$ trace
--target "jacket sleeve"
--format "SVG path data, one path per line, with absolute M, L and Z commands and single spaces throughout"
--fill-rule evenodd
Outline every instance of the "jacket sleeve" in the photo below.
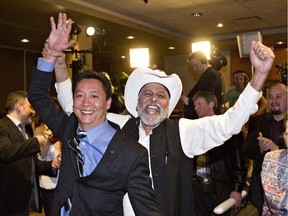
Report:
M 241 192 L 244 186 L 245 186 L 247 174 L 247 167 L 244 158 L 242 150 L 242 145 L 244 140 L 243 138 L 243 134 L 241 131 L 239 134 L 232 136 L 231 140 L 232 142 L 231 144 L 232 152 L 230 156 L 230 161 L 232 172 L 233 191 Z
M 145 150 L 136 160 L 131 170 L 128 181 L 128 195 L 134 210 L 135 215 L 148 216 L 160 216 L 159 210 L 155 200 L 155 196 L 152 187 L 152 182 L 149 176 L 149 172 L 148 157 L 147 150 Z
M 38 142 L 37 138 L 33 137 L 26 140 L 19 138 L 15 132 L 17 129 L 16 127 L 15 131 L 13 128 L 9 127 L 8 122 L 4 122 L 2 121 L 0 125 L 0 161 L 4 163 L 8 163 L 16 161 L 22 158 L 24 158 L 35 154 L 39 152 L 40 152 L 39 142 Z M 14 127 L 13 123 L 10 124 Z
M 28 95 L 28 98 L 32 106 L 40 117 L 45 123 L 52 132 L 61 140 L 61 131 L 65 127 L 68 117 L 63 111 L 59 109 L 56 105 L 51 99 L 49 94 L 50 82 L 52 78 L 52 73 L 48 72 L 44 72 L 39 70 L 35 68 L 33 71 L 32 78 Z

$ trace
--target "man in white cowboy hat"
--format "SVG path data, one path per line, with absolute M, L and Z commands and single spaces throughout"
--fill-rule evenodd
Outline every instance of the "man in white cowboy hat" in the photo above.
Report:
M 152 179 L 157 202 L 161 211 L 163 216 L 188 216 L 193 215 L 192 196 L 192 164 L 191 160 L 194 156 L 202 154 L 211 149 L 222 144 L 234 134 L 238 134 L 250 115 L 257 111 L 257 102 L 261 95 L 261 89 L 267 77 L 275 57 L 273 51 L 259 42 L 252 42 L 250 57 L 251 62 L 255 68 L 255 72 L 251 80 L 239 98 L 235 105 L 222 115 L 207 117 L 195 120 L 191 120 L 182 118 L 179 120 L 172 120 L 168 118 L 175 107 L 181 95 L 182 89 L 182 84 L 180 79 L 177 74 L 168 75 L 162 71 L 145 68 L 139 68 L 133 71 L 129 77 L 125 89 L 125 106 L 131 115 L 107 114 L 108 119 L 116 123 L 128 134 L 148 149 L 149 155 L 150 174 Z M 71 112 L 72 108 L 72 101 L 71 82 L 69 78 L 65 64 L 55 66 L 58 94 L 58 98 L 66 112 Z M 68 48 L 68 38 L 61 38 L 55 47 L 48 47 L 45 53 L 54 53 L 65 48 L 66 43 Z M 124 215 L 134 215 L 127 196 L 124 199 Z

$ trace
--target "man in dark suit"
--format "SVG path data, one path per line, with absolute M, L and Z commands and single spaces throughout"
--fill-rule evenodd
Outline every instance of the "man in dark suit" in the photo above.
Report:
M 216 114 L 221 114 L 221 108 L 222 98 L 221 94 L 222 92 L 222 88 L 221 73 L 213 68 L 209 63 L 204 53 L 199 51 L 193 53 L 188 57 L 188 62 L 193 71 L 200 73 L 201 75 L 200 79 L 198 80 L 196 84 L 190 91 L 187 96 L 183 95 L 181 96 L 181 100 L 184 105 L 184 117 L 190 119 L 197 119 L 198 117 L 194 109 L 193 97 L 197 92 L 202 91 L 208 91 L 212 92 L 216 96 L 219 103 L 216 109 Z
M 74 100 L 73 105 L 73 113 L 69 116 L 59 109 L 49 97 L 49 88 L 53 73 L 45 66 L 54 66 L 63 42 L 55 38 L 63 33 L 67 40 L 71 29 L 71 20 L 67 20 L 66 14 L 59 13 L 57 28 L 52 17 L 51 22 L 52 29 L 48 41 L 48 47 L 52 54 L 47 58 L 38 60 L 38 66 L 33 73 L 29 94 L 29 100 L 41 118 L 53 132 L 62 142 L 62 157 L 61 170 L 50 215 L 83 215 L 119 216 L 123 215 L 123 208 L 122 201 L 125 193 L 128 193 L 137 216 L 160 216 L 156 203 L 149 173 L 148 157 L 147 150 L 132 139 L 117 129 L 116 125 L 109 122 L 106 118 L 107 111 L 110 107 L 112 94 L 110 82 L 106 77 L 94 71 L 87 71 L 79 74 L 74 78 L 73 89 Z M 81 137 L 74 138 L 79 131 L 83 132 Z
M 29 214 L 29 211 L 34 211 L 41 212 L 42 208 L 39 196 L 39 191 L 37 175 L 43 174 L 50 175 L 55 175 L 51 167 L 58 168 L 60 163 L 59 157 L 52 162 L 44 162 L 37 159 L 36 154 L 40 152 L 40 146 L 44 145 L 48 141 L 44 135 L 38 135 L 32 138 L 32 133 L 26 132 L 24 129 L 25 125 L 31 124 L 31 116 L 34 112 L 27 98 L 27 93 L 24 91 L 14 91 L 7 96 L 6 107 L 7 115 L 0 120 L 0 174 L 0 215 L 14 215 L 25 216 Z
M 262 164 L 266 153 L 270 151 L 286 148 L 282 135 L 284 131 L 284 120 L 287 113 L 287 86 L 282 83 L 276 83 L 271 86 L 269 90 L 268 97 L 268 107 L 270 111 L 269 113 L 265 113 L 250 120 L 249 123 L 247 138 L 245 142 L 246 156 L 250 159 L 254 160 L 252 176 L 251 176 L 249 192 L 248 193 L 248 200 L 257 208 L 259 215 L 262 215 L 263 203 L 264 202 L 263 195 L 263 189 L 260 176 L 262 168 Z

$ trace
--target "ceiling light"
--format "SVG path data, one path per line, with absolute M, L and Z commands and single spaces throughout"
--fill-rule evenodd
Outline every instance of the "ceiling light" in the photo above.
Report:
M 149 52 L 149 48 L 132 48 L 128 51 L 130 51 L 130 66 L 131 68 L 144 67 L 148 67 L 150 65 Z
M 27 39 L 22 39 L 21 42 L 24 43 L 29 43 L 29 40 Z
M 125 59 L 127 57 L 123 55 L 122 57 L 121 55 L 121 59 Z
M 277 44 L 280 45 L 285 43 L 282 41 L 278 41 Z
M 168 47 L 169 50 L 174 50 L 176 48 L 173 46 Z
M 133 36 L 128 36 L 127 39 L 132 40 L 136 38 Z
M 90 37 L 94 35 L 95 33 L 95 28 L 91 26 L 90 26 L 86 28 L 86 32 L 87 36 L 91 36 Z
M 202 51 L 206 56 L 209 61 L 211 59 L 210 54 L 211 49 L 211 45 L 210 41 L 202 41 L 200 42 L 195 42 L 191 44 L 192 49 L 192 53 L 198 51 Z
M 222 23 L 218 23 L 217 26 L 217 27 L 222 28 L 224 25 Z
M 202 13 L 197 12 L 190 14 L 194 17 L 198 17 L 202 16 Z

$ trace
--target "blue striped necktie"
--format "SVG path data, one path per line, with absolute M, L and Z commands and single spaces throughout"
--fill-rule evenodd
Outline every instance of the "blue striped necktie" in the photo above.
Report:
M 83 167 L 84 163 L 81 151 L 79 145 L 81 139 L 85 137 L 86 137 L 86 132 L 82 130 L 78 130 L 77 135 L 72 139 L 68 142 L 68 146 L 74 151 L 76 155 L 77 167 L 79 176 L 82 177 L 83 175 Z

